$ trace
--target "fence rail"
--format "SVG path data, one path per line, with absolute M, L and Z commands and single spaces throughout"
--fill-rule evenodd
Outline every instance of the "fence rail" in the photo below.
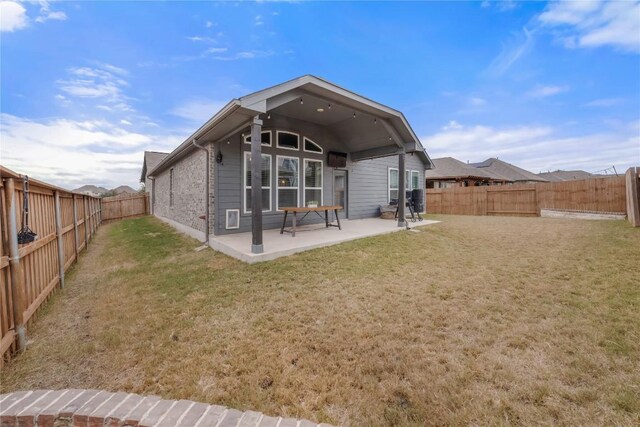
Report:
M 147 215 L 149 212 L 149 198 L 147 193 L 138 193 L 122 196 L 106 197 L 102 199 L 102 217 L 103 221 L 113 221 L 126 218 L 130 218 Z
M 431 213 L 470 215 L 495 215 L 540 216 L 540 209 L 554 209 L 605 212 L 619 212 L 623 213 L 627 212 L 625 177 L 621 176 L 572 181 L 498 186 L 458 187 L 443 189 L 426 189 L 426 212 Z
M 26 330 L 38 309 L 50 296 L 56 287 L 63 287 L 65 273 L 78 258 L 81 251 L 87 247 L 102 221 L 101 202 L 99 198 L 73 193 L 37 180 L 29 179 L 29 227 L 39 235 L 34 242 L 22 245 L 17 243 L 17 232 L 22 228 L 23 204 L 23 176 L 0 166 L 0 223 L 1 227 L 0 252 L 0 367 L 9 354 L 23 350 L 26 342 Z

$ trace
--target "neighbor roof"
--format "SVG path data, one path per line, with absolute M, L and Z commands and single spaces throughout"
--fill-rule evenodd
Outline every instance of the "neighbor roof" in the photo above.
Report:
M 517 182 L 518 181 L 532 181 L 547 182 L 548 180 L 526 170 L 509 163 L 503 161 L 496 158 L 490 158 L 482 162 L 470 164 L 471 166 L 490 172 L 496 176 L 498 176 L 505 180 Z
M 141 175 L 140 182 L 144 182 L 147 175 L 147 171 L 152 171 L 163 159 L 167 157 L 169 153 L 160 152 L 152 151 L 145 151 L 144 154 L 143 166 Z
M 239 98 L 232 100 L 174 150 L 154 168 L 148 168 L 150 176 L 165 169 L 176 160 L 196 148 L 192 142 L 204 136 L 209 140 L 217 140 L 225 138 L 230 134 L 236 133 L 244 127 L 248 127 L 247 121 L 257 115 L 266 113 L 302 96 L 313 96 L 325 99 L 355 110 L 381 118 L 382 124 L 389 127 L 389 132 L 393 135 L 395 140 L 400 140 L 407 152 L 417 153 L 427 165 L 427 170 L 433 164 L 415 133 L 401 112 L 347 90 L 326 80 L 310 75 L 300 77 Z
M 441 158 L 433 159 L 434 168 L 425 172 L 425 179 L 442 179 L 465 178 L 504 180 L 504 178 L 499 177 L 490 171 L 476 168 L 470 165 L 451 157 L 445 157 Z
M 598 176 L 582 170 L 576 170 L 566 171 L 558 170 L 553 172 L 549 172 L 539 173 L 538 176 L 553 182 L 580 180 L 592 178 L 597 178 Z

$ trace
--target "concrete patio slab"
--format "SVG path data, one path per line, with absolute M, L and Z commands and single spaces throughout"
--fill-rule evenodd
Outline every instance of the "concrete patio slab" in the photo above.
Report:
M 335 227 L 325 228 L 324 224 L 313 224 L 297 227 L 295 238 L 288 233 L 281 234 L 279 229 L 266 230 L 263 232 L 264 252 L 260 254 L 251 253 L 252 236 L 250 232 L 216 236 L 211 236 L 209 242 L 213 249 L 248 263 L 253 263 L 272 260 L 281 257 L 312 249 L 341 243 L 357 239 L 407 230 L 397 226 L 396 220 L 387 220 L 376 218 L 355 220 L 341 220 L 342 231 Z M 424 220 L 420 222 L 408 222 L 409 229 L 436 223 L 440 221 Z

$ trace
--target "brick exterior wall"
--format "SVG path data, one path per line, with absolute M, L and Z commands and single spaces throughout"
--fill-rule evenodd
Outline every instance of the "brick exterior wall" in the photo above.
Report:
M 0 395 L 0 423 L 2 427 L 25 426 L 51 427 L 128 426 L 150 427 L 155 426 L 169 427 L 174 426 L 194 427 L 225 426 L 260 427 L 272 426 L 331 427 L 327 424 L 319 424 L 306 420 L 298 420 L 290 418 L 270 417 L 258 412 L 250 411 L 243 412 L 217 405 L 210 405 L 184 400 L 163 400 L 156 396 L 145 397 L 135 394 L 121 392 L 113 393 L 104 391 L 71 389 L 55 391 L 49 390 L 22 391 Z
M 157 175 L 155 179 L 155 199 L 154 214 L 172 220 L 196 230 L 205 232 L 205 220 L 199 217 L 205 215 L 206 208 L 205 201 L 205 186 L 206 154 L 201 150 L 194 150 L 188 155 L 180 159 L 169 168 Z M 173 167 L 173 206 L 170 205 L 170 171 Z

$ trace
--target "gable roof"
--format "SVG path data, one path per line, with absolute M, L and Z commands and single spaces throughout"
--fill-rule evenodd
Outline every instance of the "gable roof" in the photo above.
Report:
M 547 182 L 548 180 L 533 173 L 509 163 L 503 161 L 496 158 L 490 158 L 482 162 L 469 164 L 472 166 L 490 172 L 496 176 L 502 177 L 502 179 L 515 182 L 522 181 L 530 181 Z
M 152 171 L 163 159 L 167 157 L 169 153 L 160 152 L 152 151 L 145 151 L 144 154 L 143 165 L 140 180 L 140 182 L 144 182 L 147 175 L 147 171 Z
M 538 176 L 553 182 L 567 181 L 576 180 L 581 180 L 585 179 L 596 178 L 600 176 L 581 170 L 576 170 L 566 171 L 558 170 L 553 172 L 547 172 L 539 173 Z
M 501 180 L 505 178 L 499 177 L 490 171 L 476 168 L 470 165 L 451 157 L 442 157 L 444 158 L 431 159 L 434 165 L 433 169 L 425 171 L 425 179 L 441 179 L 464 178 L 496 179 Z
M 432 163 L 420 141 L 402 113 L 396 110 L 345 89 L 328 81 L 312 75 L 305 75 L 280 84 L 232 100 L 227 104 L 166 157 L 154 168 L 149 168 L 148 175 L 152 175 L 165 169 L 175 161 L 195 148 L 193 142 L 206 136 L 206 140 L 213 141 L 218 140 L 249 126 L 248 121 L 259 114 L 263 114 L 305 96 L 313 96 L 340 105 L 379 118 L 382 123 L 400 149 L 404 148 L 406 152 L 418 154 L 425 164 L 427 169 L 431 168 Z

